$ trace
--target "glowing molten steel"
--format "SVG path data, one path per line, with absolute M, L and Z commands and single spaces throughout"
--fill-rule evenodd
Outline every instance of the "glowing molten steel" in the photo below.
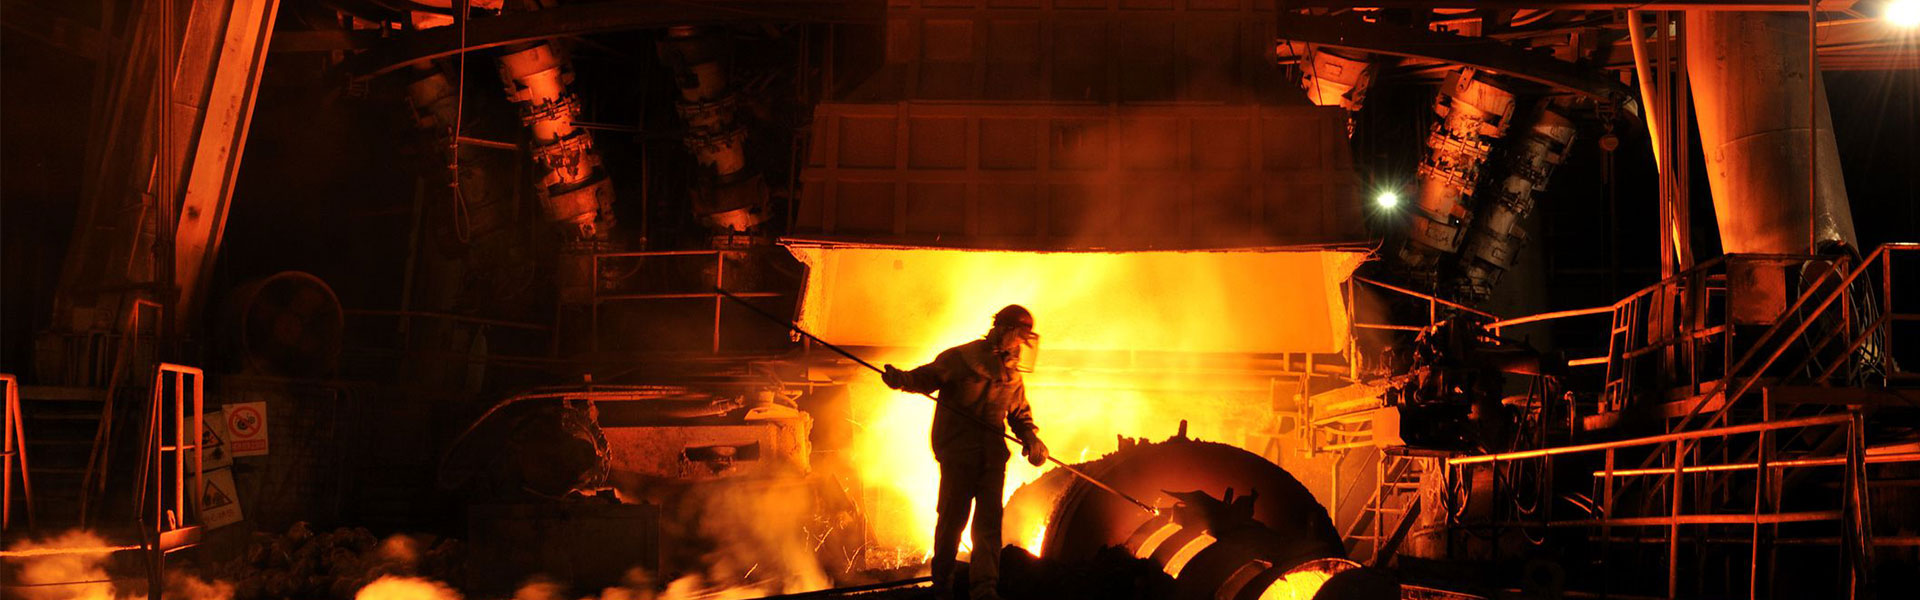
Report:
M 830 343 L 861 347 L 870 359 L 910 368 L 931 360 L 941 350 L 982 336 L 993 312 L 1010 303 L 1032 308 L 1044 341 L 1037 371 L 1025 377 L 1041 436 L 1061 458 L 1099 456 L 1116 450 L 1116 434 L 1157 438 L 1171 435 L 1185 419 L 1195 437 L 1242 445 L 1268 411 L 1266 386 L 1233 381 L 1229 375 L 1256 354 L 1333 353 L 1345 349 L 1347 325 L 1342 285 L 1365 256 L 1352 251 L 1060 252 L 1055 253 L 861 247 L 793 246 L 792 250 L 809 268 L 800 324 Z M 856 431 L 850 457 L 867 489 L 865 501 L 878 546 L 923 550 L 930 547 L 939 475 L 926 438 L 934 407 L 923 399 L 887 390 L 872 374 L 861 373 L 850 382 Z M 1046 518 L 1022 518 L 1009 509 L 1005 539 L 1039 553 Z M 1016 458 L 1008 466 L 1007 493 L 1043 473 Z

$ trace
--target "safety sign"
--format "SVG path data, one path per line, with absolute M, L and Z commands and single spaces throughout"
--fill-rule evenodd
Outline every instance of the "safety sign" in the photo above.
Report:
M 201 514 L 201 521 L 207 528 L 212 529 L 239 522 L 243 517 L 235 485 L 230 469 L 207 470 L 204 475 L 204 488 L 200 498 Z
M 233 464 L 231 451 L 226 442 L 226 423 L 224 413 L 218 409 L 204 414 L 202 422 L 202 458 L 204 469 L 210 470 L 225 467 Z
M 229 444 L 231 457 L 261 456 L 269 453 L 269 428 L 266 402 L 249 402 L 224 406 L 227 438 L 225 443 Z

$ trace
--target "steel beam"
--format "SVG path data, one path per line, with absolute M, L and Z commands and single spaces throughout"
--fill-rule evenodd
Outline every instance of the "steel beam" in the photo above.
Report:
M 624 0 L 589 4 L 566 4 L 546 9 L 472 21 L 465 32 L 466 51 L 562 37 L 642 29 L 661 29 L 678 25 L 706 25 L 732 23 L 867 22 L 881 22 L 886 5 L 879 0 L 712 0 L 695 3 L 661 2 L 653 0 Z M 461 32 L 454 27 L 442 27 L 398 36 L 394 41 L 348 60 L 346 70 L 360 77 L 370 77 L 390 72 L 412 63 L 454 55 L 461 51 Z M 333 38 L 305 39 L 299 50 L 332 49 L 324 43 Z M 336 38 L 342 43 L 354 43 L 357 39 L 350 36 Z
M 1418 28 L 1366 22 L 1354 16 L 1322 16 L 1280 12 L 1276 17 L 1276 36 L 1282 39 L 1339 48 L 1398 56 L 1430 59 L 1467 66 L 1540 84 L 1562 91 L 1623 103 L 1633 100 L 1631 91 L 1603 70 L 1584 68 L 1555 58 L 1548 54 L 1528 50 L 1491 39 L 1460 36 Z
M 201 102 L 196 111 L 185 107 L 167 107 L 172 112 L 198 113 L 198 124 L 188 121 L 194 145 L 186 161 L 173 163 L 179 167 L 177 183 L 184 182 L 174 239 L 174 278 L 179 294 L 174 317 L 181 325 L 191 318 L 206 274 L 212 270 L 224 232 L 229 207 L 279 5 L 279 0 L 230 0 L 217 38 L 192 40 L 190 44 L 205 44 L 217 47 L 203 73 L 210 82 L 204 95 L 190 98 Z M 185 144 L 188 137 L 183 134 L 162 149 L 173 153 L 172 145 Z

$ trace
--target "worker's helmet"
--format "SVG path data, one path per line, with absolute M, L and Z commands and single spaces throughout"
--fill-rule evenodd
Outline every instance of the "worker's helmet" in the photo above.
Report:
M 1032 314 L 1028 309 L 1016 304 L 1006 306 L 994 315 L 993 326 L 997 327 L 1010 326 L 1021 326 L 1032 329 L 1036 323 Z

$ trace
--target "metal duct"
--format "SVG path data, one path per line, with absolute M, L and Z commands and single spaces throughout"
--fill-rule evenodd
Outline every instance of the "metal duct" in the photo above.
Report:
M 1468 202 L 1479 179 L 1479 168 L 1488 156 L 1490 147 L 1488 139 L 1502 137 L 1515 107 L 1513 94 L 1476 75 L 1475 69 L 1463 68 L 1448 75 L 1435 98 L 1434 110 L 1443 119 L 1433 126 L 1428 139 L 1426 156 L 1417 170 L 1420 183 L 1417 207 L 1404 244 L 1395 255 L 1397 267 L 1411 279 L 1430 285 L 1437 279 L 1437 267 L 1442 257 L 1458 250 L 1472 216 Z
M 551 44 L 542 42 L 514 47 L 497 60 L 509 100 L 521 104 L 521 118 L 531 132 L 530 150 L 540 173 L 538 190 L 547 219 L 559 228 L 564 239 L 561 262 L 554 276 L 563 301 L 582 301 L 593 283 L 590 254 L 607 245 L 615 220 L 612 208 L 613 188 L 587 130 L 575 128 L 573 122 L 580 109 L 576 98 L 567 89 L 573 78 L 569 63 Z
M 1359 111 L 1364 103 L 1366 94 L 1376 74 L 1374 66 L 1365 53 L 1331 49 L 1314 45 L 1301 60 L 1302 70 L 1300 84 L 1312 104 L 1323 106 L 1340 106 L 1349 112 L 1347 124 L 1349 138 L 1353 133 L 1353 120 L 1350 113 Z
M 1562 162 L 1576 131 L 1573 122 L 1544 100 L 1536 110 L 1537 115 L 1524 137 L 1516 141 L 1508 151 L 1507 175 L 1497 188 L 1491 202 L 1483 203 L 1477 212 L 1460 258 L 1460 271 L 1455 280 L 1456 297 L 1476 302 L 1486 299 L 1502 274 L 1513 265 L 1516 254 L 1526 242 L 1525 233 L 1518 224 L 1534 207 L 1534 193 L 1545 189 L 1553 169 Z
M 1688 71 L 1722 246 L 1726 253 L 1806 253 L 1811 248 L 1839 244 L 1858 249 L 1835 142 L 1827 98 L 1816 66 L 1808 62 L 1808 16 L 1799 13 L 1773 12 L 1690 11 L 1686 19 Z M 1814 123 L 1819 146 L 1810 149 L 1808 122 Z M 1809 156 L 1819 158 L 1810 174 Z M 1807 196 L 1816 189 L 1811 207 Z
M 685 143 L 701 167 L 700 178 L 692 193 L 695 214 L 722 236 L 743 234 L 771 217 L 766 208 L 768 192 L 760 176 L 749 170 L 745 154 L 746 128 L 736 121 L 739 94 L 729 84 L 725 39 L 694 27 L 672 27 L 657 47 L 661 59 L 673 72 L 682 96 L 675 107 L 687 127 Z

